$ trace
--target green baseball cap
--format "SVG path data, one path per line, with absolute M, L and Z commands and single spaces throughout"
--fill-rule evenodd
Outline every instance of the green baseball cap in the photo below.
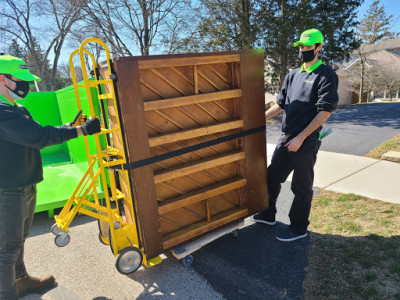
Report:
M 0 55 L 0 74 L 9 74 L 23 81 L 35 81 L 40 82 L 41 80 L 40 78 L 32 74 L 24 61 L 16 57 L 9 55 Z
M 296 47 L 300 45 L 301 44 L 309 46 L 313 45 L 317 43 L 323 43 L 323 36 L 321 32 L 319 30 L 315 29 L 308 29 L 301 34 L 300 40 L 294 43 L 294 47 Z

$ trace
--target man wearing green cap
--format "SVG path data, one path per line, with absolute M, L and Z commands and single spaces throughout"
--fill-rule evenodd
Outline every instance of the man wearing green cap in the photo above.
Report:
M 87 120 L 82 126 L 72 127 L 70 123 L 59 127 L 43 126 L 33 120 L 27 109 L 21 105 L 16 103 L 16 100 L 26 97 L 30 89 L 29 82 L 41 80 L 32 74 L 21 59 L 8 55 L 0 55 L 0 191 L 0 300 L 16 299 L 24 294 L 49 288 L 55 285 L 55 278 L 50 275 L 45 277 L 37 278 L 28 275 L 23 261 L 24 243 L 29 233 L 32 223 L 36 201 L 36 184 L 43 180 L 43 173 L 40 149 L 47 146 L 64 142 L 81 135 L 90 135 L 101 131 L 100 122 L 97 118 Z
M 280 241 L 289 242 L 306 237 L 313 194 L 314 166 L 320 145 L 319 134 L 322 125 L 329 117 L 337 105 L 338 99 L 337 89 L 338 85 L 338 78 L 335 72 L 328 66 L 324 65 L 318 57 L 323 45 L 323 36 L 321 32 L 315 29 L 310 29 L 303 32 L 299 41 L 293 45 L 300 48 L 299 56 L 303 63 L 301 67 L 293 70 L 287 74 L 283 83 L 280 94 L 277 98 L 276 104 L 265 113 L 267 120 L 283 111 L 282 128 L 283 133 L 275 149 L 268 171 L 269 209 L 252 216 L 253 221 L 269 225 L 275 225 L 276 202 L 281 189 L 281 185 L 293 170 L 293 176 L 291 188 L 295 196 L 289 213 L 290 225 L 275 237 Z

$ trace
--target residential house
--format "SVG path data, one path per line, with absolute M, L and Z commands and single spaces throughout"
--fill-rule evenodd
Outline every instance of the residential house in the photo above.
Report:
M 347 106 L 358 102 L 358 92 L 359 86 L 358 84 L 360 76 L 360 56 L 365 58 L 365 78 L 368 79 L 368 72 L 375 70 L 374 67 L 379 69 L 383 72 L 398 73 L 398 78 L 400 78 L 400 37 L 396 38 L 388 39 L 375 44 L 365 44 L 361 46 L 359 50 L 354 52 L 352 59 L 350 62 L 344 64 L 338 65 L 337 73 L 339 77 L 339 106 Z M 363 96 L 363 102 L 367 102 L 371 97 L 376 97 L 376 93 L 381 93 L 384 97 L 386 94 L 384 83 L 381 83 L 379 90 L 372 91 L 368 91 L 368 86 L 365 87 L 365 93 Z M 399 91 L 397 90 L 393 96 L 399 98 Z

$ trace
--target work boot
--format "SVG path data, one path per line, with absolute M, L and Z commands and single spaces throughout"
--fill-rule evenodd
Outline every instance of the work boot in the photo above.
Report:
M 22 277 L 17 279 L 16 280 L 16 287 L 20 296 L 30 293 L 35 292 L 40 292 L 53 287 L 56 285 L 55 278 L 51 275 L 44 276 L 39 278 L 28 276 L 30 275 L 26 275 Z

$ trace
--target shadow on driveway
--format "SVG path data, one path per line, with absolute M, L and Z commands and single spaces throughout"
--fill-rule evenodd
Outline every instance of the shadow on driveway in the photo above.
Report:
M 227 299 L 301 299 L 303 294 L 302 284 L 305 277 L 305 269 L 308 263 L 307 253 L 309 237 L 290 243 L 278 242 L 274 236 L 288 225 L 278 222 L 273 226 L 261 224 L 253 224 L 240 230 L 237 239 L 230 235 L 225 236 L 206 246 L 194 253 L 193 269 L 204 276 L 216 291 L 220 293 Z
M 400 121 L 398 117 L 396 117 L 400 115 L 400 102 L 398 103 L 376 103 L 361 105 L 355 105 L 347 108 L 343 108 L 335 111 L 333 113 L 329 119 L 329 124 L 340 124 L 344 122 L 351 124 L 362 126 L 389 127 L 396 129 L 400 129 Z

